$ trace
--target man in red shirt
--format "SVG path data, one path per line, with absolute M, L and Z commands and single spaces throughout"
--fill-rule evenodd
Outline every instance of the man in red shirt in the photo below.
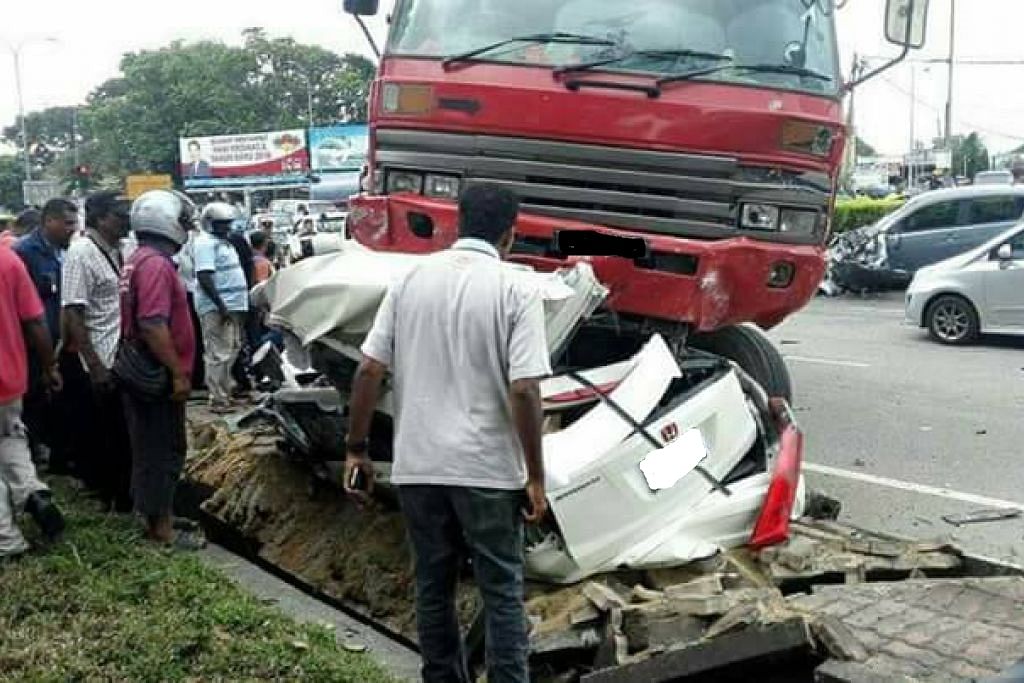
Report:
M 175 534 L 172 513 L 174 495 L 186 455 L 186 401 L 191 390 L 190 376 L 195 354 L 195 341 L 186 292 L 172 258 L 187 241 L 188 231 L 194 228 L 195 205 L 182 193 L 156 189 L 143 194 L 133 203 L 130 221 L 139 243 L 122 272 L 120 285 L 121 299 L 122 343 L 141 342 L 155 360 L 168 369 L 171 379 L 171 395 L 157 400 L 133 394 L 130 386 L 126 386 L 123 398 L 133 455 L 132 493 L 135 509 L 146 519 L 147 535 L 151 540 L 185 549 L 202 548 L 202 539 L 186 534 Z
M 59 536 L 64 527 L 64 520 L 58 508 L 53 504 L 48 487 L 39 480 L 31 458 L 25 427 L 21 420 L 21 400 L 28 387 L 28 366 L 25 338 L 30 342 L 43 370 L 47 386 L 59 390 L 60 378 L 55 368 L 51 341 L 44 319 L 44 307 L 22 261 L 8 246 L 0 245 L 0 358 L 5 359 L 0 366 L 0 561 L 19 555 L 27 550 L 28 545 L 15 523 L 15 515 L 20 509 L 28 512 L 51 540 Z

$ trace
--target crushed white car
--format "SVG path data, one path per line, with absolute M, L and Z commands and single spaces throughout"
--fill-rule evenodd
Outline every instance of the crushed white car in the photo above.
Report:
M 786 539 L 790 521 L 803 510 L 802 437 L 784 401 L 770 398 L 745 372 L 725 359 L 695 350 L 673 350 L 656 332 L 630 346 L 598 345 L 587 338 L 588 320 L 608 294 L 587 263 L 579 263 L 572 268 L 546 274 L 507 264 L 541 289 L 545 301 L 548 341 L 556 374 L 541 384 L 545 419 L 544 454 L 550 515 L 528 531 L 526 565 L 531 579 L 568 584 L 601 572 L 679 565 L 744 543 L 763 547 Z M 353 247 L 334 254 L 309 259 L 276 274 L 256 295 L 269 313 L 269 321 L 289 335 L 292 362 L 311 365 L 330 382 L 331 387 L 289 388 L 277 392 L 256 412 L 277 421 L 299 457 L 328 472 L 337 472 L 349 386 L 359 359 L 358 346 L 367 333 L 389 283 L 427 256 L 379 253 Z M 391 464 L 392 400 L 386 390 L 376 414 L 370 456 L 376 462 L 378 483 L 386 485 Z M 603 351 L 603 362 L 582 366 L 572 364 L 575 358 L 592 356 Z

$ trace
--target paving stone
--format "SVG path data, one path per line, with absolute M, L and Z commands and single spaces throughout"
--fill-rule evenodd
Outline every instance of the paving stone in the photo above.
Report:
M 855 627 L 873 627 L 880 621 L 884 619 L 900 612 L 904 609 L 901 605 L 885 601 L 880 601 L 865 608 L 843 619 L 847 625 Z
M 930 671 L 940 669 L 948 659 L 933 651 L 924 648 L 912 646 L 902 641 L 893 639 L 882 645 L 882 652 L 901 660 L 909 660 L 925 668 Z
M 886 673 L 873 670 L 871 666 L 855 662 L 844 662 L 837 660 L 831 660 L 821 665 L 815 670 L 814 677 L 815 683 L 906 683 L 913 680 L 904 675 L 892 673 Z
M 828 653 L 834 658 L 842 660 L 863 661 L 869 658 L 870 653 L 862 642 L 849 628 L 836 618 L 827 615 L 818 617 L 810 621 L 811 632 L 824 649 Z
M 928 607 L 934 610 L 945 610 L 964 593 L 968 589 L 966 585 L 959 581 L 953 580 L 937 582 L 927 594 L 928 603 Z
M 928 623 L 935 618 L 935 613 L 915 607 L 907 607 L 899 612 L 880 621 L 873 627 L 875 631 L 884 636 L 897 637 L 913 630 L 917 626 Z
M 947 663 L 945 670 L 949 673 L 962 679 L 975 679 L 997 675 L 998 671 L 977 666 L 961 660 L 952 660 Z

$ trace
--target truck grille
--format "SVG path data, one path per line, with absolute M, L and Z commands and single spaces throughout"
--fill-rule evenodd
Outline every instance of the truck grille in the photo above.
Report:
M 519 195 L 525 212 L 582 221 L 594 224 L 705 239 L 720 239 L 749 233 L 736 227 L 740 202 L 749 200 L 822 210 L 828 205 L 829 185 L 827 175 L 742 167 L 731 157 L 694 155 L 518 138 L 385 129 L 376 131 L 376 165 L 386 173 L 393 168 L 461 175 L 465 183 L 488 182 L 508 187 Z M 756 237 L 789 242 L 817 242 L 821 239 L 760 233 Z

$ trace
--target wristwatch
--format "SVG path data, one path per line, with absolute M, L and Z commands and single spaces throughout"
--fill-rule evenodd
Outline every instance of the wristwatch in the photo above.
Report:
M 365 438 L 357 442 L 346 441 L 345 446 L 347 453 L 360 454 L 367 452 L 369 447 L 369 438 Z

